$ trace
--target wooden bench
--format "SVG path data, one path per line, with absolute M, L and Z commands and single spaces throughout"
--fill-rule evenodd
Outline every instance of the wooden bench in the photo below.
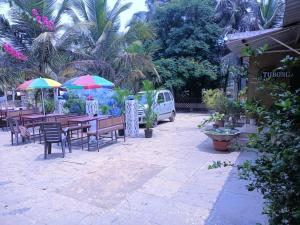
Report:
M 99 141 L 102 139 L 107 138 L 107 134 L 110 134 L 109 138 L 111 139 L 110 142 L 113 142 L 115 136 L 115 141 L 119 140 L 118 139 L 117 131 L 120 130 L 125 129 L 125 119 L 123 115 L 122 116 L 106 118 L 104 119 L 98 119 L 96 123 L 96 130 L 87 133 L 88 139 L 88 150 L 90 150 L 90 139 L 92 136 L 96 137 L 97 150 L 99 151 Z M 124 143 L 126 140 L 126 138 L 124 134 Z

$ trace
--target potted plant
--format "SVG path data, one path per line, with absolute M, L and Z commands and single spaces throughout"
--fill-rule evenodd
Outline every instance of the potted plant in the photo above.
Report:
M 231 117 L 232 122 L 233 126 L 241 125 L 237 122 L 239 121 L 242 114 L 243 114 L 243 110 L 242 103 L 238 100 L 228 100 L 226 109 L 226 113 L 229 119 Z
M 223 92 L 219 89 L 207 89 L 209 90 L 204 90 L 202 95 L 203 101 L 207 108 L 211 111 L 216 111 L 221 113 L 225 113 L 225 111 L 227 104 L 228 99 L 227 98 Z
M 108 115 L 109 113 L 110 107 L 107 105 L 101 105 L 100 107 L 100 111 L 102 115 Z
M 258 118 L 257 109 L 258 111 L 259 107 L 257 103 L 251 102 L 246 102 L 244 105 L 245 113 L 246 117 L 250 120 L 250 125 L 251 125 L 255 126 L 257 123 L 256 119 Z
M 225 124 L 224 117 L 225 119 L 225 114 L 219 113 L 220 112 L 216 112 L 211 115 L 210 116 L 208 119 L 206 119 L 200 124 L 197 126 L 200 128 L 204 127 L 204 125 L 211 122 L 215 122 L 214 125 L 214 127 L 224 127 L 224 122 Z
M 239 135 L 240 133 L 239 131 L 235 129 L 219 128 L 212 128 L 214 129 L 205 130 L 204 133 L 213 140 L 213 145 L 215 150 L 220 151 L 227 151 L 229 148 L 231 141 Z
M 122 89 L 118 87 L 118 88 L 115 89 L 115 95 L 112 96 L 116 104 L 116 105 L 120 110 L 120 114 L 123 115 L 125 114 L 125 101 L 128 97 L 130 95 L 130 91 L 126 89 Z M 125 134 L 125 133 L 124 129 L 120 129 L 122 130 L 118 130 L 119 137 L 120 136 L 124 136 Z
M 143 107 L 144 112 L 145 116 L 146 127 L 144 131 L 145 133 L 145 137 L 147 138 L 151 138 L 153 134 L 153 125 L 156 119 L 156 115 L 154 111 L 155 104 L 155 100 L 156 92 L 154 89 L 152 82 L 148 80 L 144 80 L 146 81 L 143 81 L 143 89 L 145 92 L 146 105 L 144 106 Z

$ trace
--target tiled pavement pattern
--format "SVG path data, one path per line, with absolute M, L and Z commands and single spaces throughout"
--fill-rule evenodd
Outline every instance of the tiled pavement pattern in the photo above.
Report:
M 43 160 L 43 146 L 39 144 L 29 144 L 17 146 L 10 146 L 9 132 L 0 132 L 0 225 L 149 225 L 254 225 L 259 222 L 266 225 L 266 219 L 260 213 L 263 201 L 257 193 L 250 193 L 246 191 L 244 182 L 237 179 L 236 171 L 231 168 L 208 170 L 208 166 L 212 161 L 221 160 L 232 161 L 250 159 L 256 157 L 254 152 L 242 152 L 220 153 L 213 150 L 209 139 L 197 129 L 197 125 L 205 116 L 197 114 L 178 114 L 175 123 L 162 123 L 156 128 L 152 139 L 143 139 L 143 129 L 140 130 L 140 138 L 132 139 L 105 147 L 98 152 L 89 152 L 85 150 L 75 149 L 63 159 L 60 154 L 60 148 L 54 146 L 54 154 L 47 160 Z

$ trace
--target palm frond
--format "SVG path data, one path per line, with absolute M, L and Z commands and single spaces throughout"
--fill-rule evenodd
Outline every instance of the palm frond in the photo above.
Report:
M 160 81 L 161 79 L 150 57 L 145 55 L 133 53 L 124 53 L 124 54 L 118 57 L 115 61 L 115 63 L 119 69 L 123 70 L 127 70 L 131 71 L 138 70 L 144 71 L 144 73 L 150 73 L 155 75 L 157 81 Z
M 70 0 L 63 0 L 54 19 L 54 23 L 57 25 L 61 24 L 61 20 L 64 13 L 70 10 Z
M 0 15 L 0 37 L 4 40 L 8 41 L 9 42 L 16 48 L 19 50 L 27 51 L 28 49 L 28 47 L 26 41 L 23 39 L 28 35 L 22 31 L 19 30 L 15 25 L 11 25 L 9 21 L 4 15 Z
M 80 48 L 83 49 L 87 48 L 89 46 L 94 46 L 94 40 L 92 36 L 92 29 L 96 28 L 95 27 L 95 24 L 91 22 L 80 22 L 68 28 L 67 28 L 63 34 L 57 42 L 56 46 L 59 48 L 64 49 L 69 49 L 74 48 L 74 44 L 81 44 Z
M 90 21 L 85 5 L 85 1 L 83 0 L 76 0 L 72 1 L 72 3 L 76 11 L 82 19 L 86 21 Z M 80 18 L 77 19 L 80 20 Z
M 100 60 L 77 60 L 79 61 L 74 61 L 65 65 L 61 70 L 59 74 L 60 77 L 70 78 L 71 77 L 78 76 L 84 74 L 92 73 L 93 74 L 101 74 L 103 77 L 110 78 L 114 77 L 115 75 L 114 69 L 111 67 L 110 63 Z

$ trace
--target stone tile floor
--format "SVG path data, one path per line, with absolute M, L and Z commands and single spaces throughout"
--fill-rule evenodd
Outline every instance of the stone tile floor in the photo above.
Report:
M 256 158 L 254 152 L 239 152 L 221 153 L 213 150 L 209 139 L 196 126 L 204 116 L 199 114 L 178 114 L 175 123 L 166 122 L 161 124 L 156 128 L 152 139 L 143 139 L 143 129 L 140 130 L 140 138 L 128 138 L 126 142 L 122 142 L 102 148 L 99 152 L 91 152 L 74 149 L 72 154 L 67 154 L 65 158 L 61 158 L 60 148 L 55 147 L 52 156 L 47 160 L 43 160 L 43 146 L 39 144 L 29 144 L 17 146 L 10 146 L 9 132 L 0 132 L 0 225 L 71 225 L 202 225 L 253 225 L 257 223 L 267 224 L 265 216 L 261 216 L 262 200 L 259 194 L 254 192 L 247 192 L 244 181 L 239 180 L 235 170 L 231 168 L 224 168 L 213 170 L 207 170 L 208 165 L 214 160 L 239 161 Z

